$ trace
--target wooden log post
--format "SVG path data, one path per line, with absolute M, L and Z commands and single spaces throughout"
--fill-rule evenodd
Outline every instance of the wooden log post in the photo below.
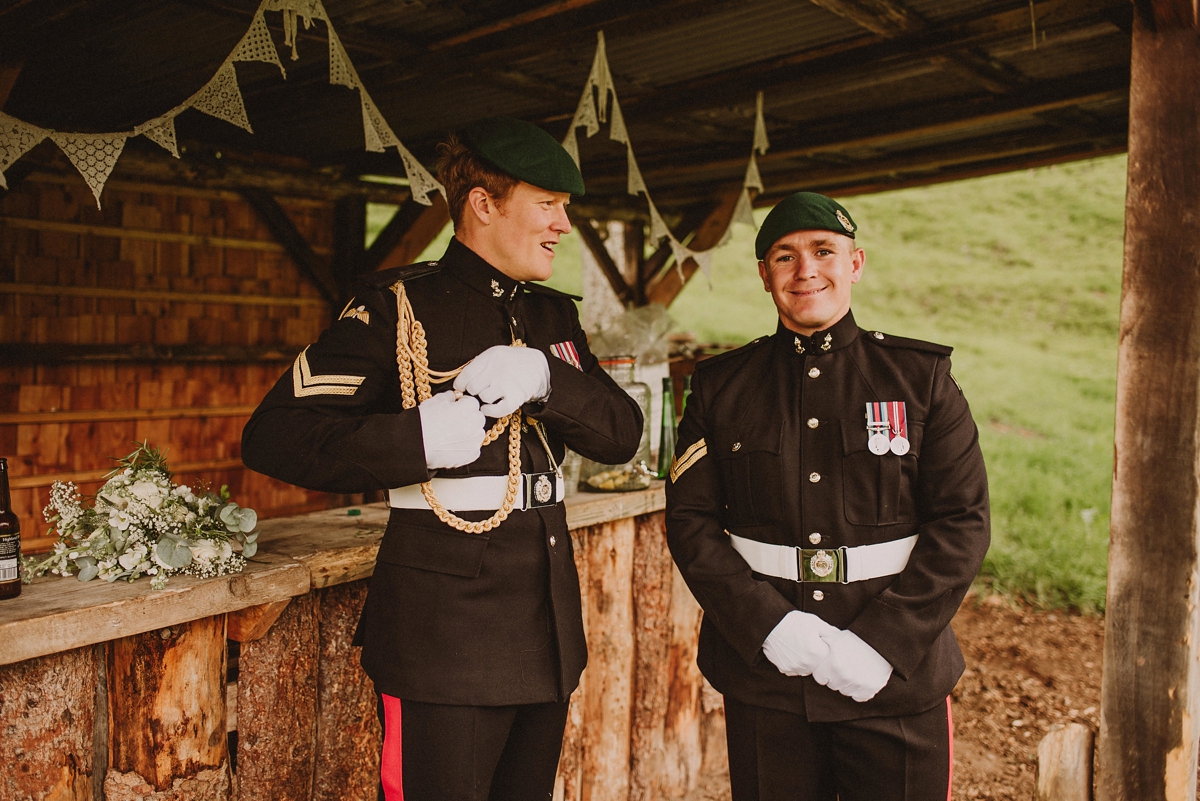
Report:
M 1070 723 L 1065 726 L 1052 729 L 1042 740 L 1038 747 L 1038 766 L 1036 788 L 1034 801 L 1092 801 L 1094 734 L 1090 727 L 1077 723 Z
M 109 766 L 103 792 L 106 801 L 166 801 L 182 797 L 194 801 L 226 801 L 231 796 L 225 712 L 226 617 L 222 614 L 112 641 L 108 648 L 107 673 L 109 708 Z
M 585 719 L 585 702 L 588 686 L 588 672 L 586 668 L 580 679 L 579 687 L 572 693 L 552 799 L 556 801 L 580 801 L 583 797 L 583 766 Z M 590 563 L 587 558 L 590 527 L 580 527 L 570 531 L 580 585 L 582 609 L 589 610 Z M 590 625 L 589 616 L 585 611 L 583 618 L 585 636 L 590 644 Z
M 1192 0 L 1148 0 L 1134 3 L 1124 269 L 1121 307 L 1114 467 L 1104 667 L 1097 772 L 1098 801 L 1192 801 L 1196 796 L 1197 745 L 1200 740 L 1200 563 L 1198 549 L 1200 494 L 1200 211 L 1200 45 Z
M 366 598 L 367 581 L 357 581 L 325 588 L 315 593 L 320 597 L 318 701 L 316 724 L 317 757 L 311 798 L 315 801 L 374 801 L 378 796 L 381 742 L 382 734 L 377 715 L 377 700 L 373 684 L 360 665 L 360 647 L 350 645 Z
M 631 734 L 630 801 L 653 801 L 664 797 L 662 777 L 665 760 L 665 731 L 670 695 L 670 677 L 664 666 L 669 664 L 669 646 L 671 630 L 671 587 L 673 564 L 666 544 L 664 513 L 656 513 L 635 517 L 636 531 L 633 558 L 633 616 L 635 655 Z
M 246 801 L 268 798 L 278 801 L 309 801 L 316 758 L 315 730 L 317 694 L 317 595 L 310 593 L 285 602 L 281 610 L 278 603 L 252 607 L 266 616 L 230 614 L 231 622 L 243 618 L 267 620 L 272 613 L 279 617 L 267 630 L 259 633 L 254 626 L 235 632 L 242 643 L 238 663 L 237 702 L 237 798 Z
M 53 799 L 60 801 L 90 801 L 93 797 L 93 733 L 96 719 L 95 692 L 100 673 L 96 647 L 89 646 L 0 667 L 0 725 L 2 729 L 6 768 L 0 771 L 0 801 L 23 801 Z

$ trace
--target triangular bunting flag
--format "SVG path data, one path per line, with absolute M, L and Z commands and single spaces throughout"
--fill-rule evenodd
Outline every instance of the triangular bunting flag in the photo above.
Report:
M 755 153 L 752 151 L 747 167 L 743 185 L 746 188 L 755 188 L 760 194 L 763 190 L 763 182 L 758 167 Z
M 397 141 L 395 145 L 401 157 L 404 168 L 409 181 L 409 186 L 413 199 L 422 204 L 427 206 L 432 204 L 429 194 L 434 191 L 439 191 L 445 198 L 445 189 L 404 146 Z
M 675 266 L 680 278 L 681 283 L 686 283 L 686 277 L 681 269 L 684 262 L 691 255 L 691 251 L 676 240 L 672 235 L 669 239 L 669 244 L 674 258 Z
M 711 288 L 711 272 L 713 257 L 713 249 L 700 252 L 691 252 L 691 255 L 705 276 L 709 281 Z
M 650 239 L 652 243 L 656 244 L 666 237 L 671 237 L 673 243 L 674 240 L 668 227 L 663 220 L 656 207 L 649 197 L 647 192 L 647 198 L 650 216 Z
M 329 40 L 330 84 L 346 86 L 352 88 L 359 88 L 359 82 L 355 71 L 339 39 L 331 26 L 328 28 Z
M 386 147 L 401 144 L 364 88 L 360 86 L 359 89 L 362 109 L 366 149 L 373 152 L 383 152 Z
M 13 117 L 0 113 L 0 187 L 7 189 L 7 184 L 3 174 L 5 170 L 23 155 L 39 143 L 48 135 L 48 131 L 25 123 Z
M 719 248 L 731 242 L 733 238 L 733 229 L 732 225 L 728 225 L 715 247 Z
M 627 156 L 628 176 L 627 189 L 629 195 L 636 195 L 640 193 L 648 193 L 647 187 L 638 166 L 631 146 L 627 146 Z
M 176 158 L 179 158 L 174 121 L 175 116 L 184 108 L 179 107 L 171 112 L 134 129 L 134 135 L 142 135 L 164 148 Z
M 629 144 L 629 138 L 622 112 L 614 90 L 612 109 L 612 113 L 609 138 L 613 141 Z
M 104 186 L 123 149 L 128 133 L 104 134 L 66 134 L 52 133 L 51 137 L 77 168 L 94 194 L 99 209 L 100 207 L 100 196 Z
M 572 126 L 569 130 L 566 136 L 562 142 L 562 146 L 571 156 L 579 168 L 580 164 L 580 158 L 578 150 L 577 136 L 575 128 Z
M 748 224 L 753 227 L 757 227 L 754 219 L 752 205 L 748 189 L 744 186 L 731 216 L 731 223 L 735 222 Z
M 185 104 L 205 113 L 236 125 L 252 133 L 252 129 L 247 116 L 242 96 L 237 82 L 236 71 L 232 61 L 227 60 L 210 81 Z
M 763 113 L 764 96 L 762 91 L 758 91 L 756 99 L 756 114 L 753 147 L 759 154 L 765 154 L 769 147 L 769 141 L 767 135 Z
M 599 123 L 595 104 L 593 98 L 593 85 L 590 80 L 585 86 L 578 106 L 571 124 L 572 130 L 586 126 L 588 138 L 592 136 L 599 131 Z
M 278 56 L 277 50 L 262 13 L 261 8 L 255 15 L 250 27 L 231 55 L 230 61 L 258 61 L 276 65 L 280 70 L 282 75 L 286 80 L 286 72 Z
M 589 76 L 589 83 L 597 88 L 597 101 L 599 105 L 596 110 L 599 121 L 607 121 L 608 93 L 614 89 L 612 78 L 606 55 L 606 46 L 603 31 L 597 31 L 597 46 L 592 67 Z M 589 131 L 589 137 L 594 132 Z

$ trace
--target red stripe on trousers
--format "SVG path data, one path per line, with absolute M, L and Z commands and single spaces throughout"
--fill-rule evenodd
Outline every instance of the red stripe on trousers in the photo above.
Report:
M 386 801 L 403 801 L 404 797 L 402 777 L 402 740 L 401 699 L 381 694 L 384 707 L 385 729 L 381 760 L 381 780 Z
M 948 725 L 949 759 L 949 770 L 947 796 L 947 801 L 951 801 L 954 766 L 954 727 L 952 713 L 951 700 L 949 695 L 946 700 Z

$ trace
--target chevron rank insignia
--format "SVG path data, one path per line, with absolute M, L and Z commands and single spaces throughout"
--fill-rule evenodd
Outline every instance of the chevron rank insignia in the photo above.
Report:
M 331 374 L 313 375 L 306 355 L 307 347 L 297 356 L 292 369 L 294 396 L 300 398 L 321 395 L 340 395 L 353 396 L 366 378 L 361 376 Z
M 670 470 L 670 479 L 673 484 L 692 466 L 707 454 L 707 446 L 705 441 L 702 437 L 694 443 L 675 459 Z

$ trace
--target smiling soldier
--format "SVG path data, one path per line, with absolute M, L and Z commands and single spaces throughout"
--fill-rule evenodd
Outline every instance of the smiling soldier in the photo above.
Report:
M 950 796 L 953 734 L 948 697 L 963 669 L 963 658 L 949 624 L 980 565 L 990 540 L 987 482 L 975 424 L 950 368 L 950 348 L 858 328 L 850 311 L 852 286 L 861 278 L 866 255 L 855 243 L 856 226 L 843 206 L 817 193 L 800 193 L 783 200 L 769 213 L 755 241 L 760 275 L 779 312 L 777 333 L 697 366 L 667 490 L 667 536 L 673 556 L 704 612 L 698 656 L 701 671 L 724 696 L 733 801 L 942 801 Z
M 243 434 L 243 456 L 248 467 L 302 487 L 345 494 L 386 489 L 391 511 L 356 637 L 364 668 L 375 684 L 383 726 L 382 787 L 388 801 L 486 801 L 548 799 L 553 786 L 570 697 L 586 661 L 578 580 L 562 502 L 564 445 L 601 463 L 623 463 L 635 453 L 643 426 L 639 407 L 604 372 L 590 353 L 571 297 L 533 282 L 551 277 L 555 245 L 571 228 L 564 206 L 585 188 L 576 164 L 557 142 L 535 126 L 509 118 L 490 118 L 443 145 L 439 168 L 456 234 L 441 259 L 373 274 L 318 341 L 305 349 L 255 412 Z

